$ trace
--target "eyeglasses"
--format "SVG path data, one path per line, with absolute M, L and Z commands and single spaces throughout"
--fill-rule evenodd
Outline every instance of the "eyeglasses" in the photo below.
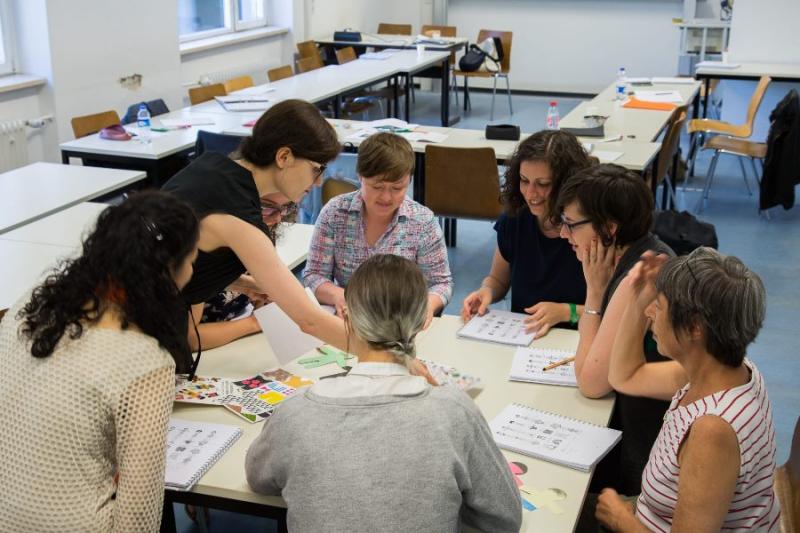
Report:
M 280 215 L 283 218 L 296 212 L 298 208 L 297 204 L 291 202 L 281 205 L 276 204 L 262 200 L 260 203 L 262 216 L 267 217 L 271 217 L 276 215 Z
M 314 178 L 315 180 L 321 176 L 322 176 L 327 167 L 327 165 L 325 164 L 321 164 L 317 167 L 313 161 L 307 160 L 311 166 L 314 173 Z
M 587 219 L 575 222 L 568 222 L 564 214 L 562 212 L 561 217 L 561 222 L 563 226 L 565 226 L 570 234 L 574 233 L 575 228 L 582 225 L 587 224 L 591 222 L 591 220 Z

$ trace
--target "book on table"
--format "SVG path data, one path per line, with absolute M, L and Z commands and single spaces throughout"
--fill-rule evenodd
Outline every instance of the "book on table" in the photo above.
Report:
M 622 432 L 616 430 L 518 404 L 510 404 L 489 423 L 496 443 L 501 448 L 544 460 L 579 470 L 588 472 L 606 455 L 621 438 Z
M 166 448 L 165 489 L 184 491 L 190 490 L 199 480 L 237 440 L 242 435 L 242 430 L 235 426 L 198 422 L 169 418 Z
M 527 346 L 535 339 L 535 332 L 526 333 L 524 321 L 529 315 L 499 310 L 490 310 L 482 316 L 476 315 L 471 319 L 457 332 L 457 336 L 462 338 L 518 346 Z
M 509 375 L 509 380 L 530 382 L 544 384 L 577 387 L 574 362 L 567 363 L 545 371 L 545 367 L 569 357 L 574 356 L 574 352 L 563 350 L 521 347 L 516 350 Z

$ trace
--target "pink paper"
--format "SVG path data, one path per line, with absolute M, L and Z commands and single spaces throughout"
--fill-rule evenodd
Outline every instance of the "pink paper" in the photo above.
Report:
M 512 473 L 516 476 L 522 475 L 524 473 L 520 467 L 514 463 L 512 462 L 508 462 L 509 466 Z

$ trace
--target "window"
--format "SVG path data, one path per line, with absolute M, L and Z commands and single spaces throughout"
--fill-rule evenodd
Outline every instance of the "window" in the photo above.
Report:
M 13 48 L 12 19 L 10 2 L 7 0 L 0 0 L 0 75 L 13 73 L 15 69 L 14 61 Z
M 199 39 L 221 34 L 245 30 L 266 25 L 265 6 L 265 0 L 178 0 L 178 18 L 180 40 L 185 41 Z

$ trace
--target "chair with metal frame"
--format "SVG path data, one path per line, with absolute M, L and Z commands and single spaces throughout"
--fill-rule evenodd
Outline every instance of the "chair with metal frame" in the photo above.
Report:
M 213 84 L 194 88 L 190 88 L 188 92 L 191 105 L 196 105 L 213 99 L 217 96 L 225 96 L 227 93 L 223 84 L 218 82 L 217 84 Z
M 457 37 L 457 26 L 435 25 L 426 25 L 428 24 L 422 26 L 420 33 L 428 37 L 433 37 L 434 32 L 438 32 L 441 37 Z M 454 96 L 456 106 L 459 106 L 457 81 L 454 73 L 457 62 L 456 61 L 456 52 L 454 49 L 451 53 L 448 63 L 451 81 L 451 89 Z
M 649 176 L 651 188 L 654 196 L 659 186 L 663 186 L 662 195 L 662 209 L 674 209 L 676 204 L 675 193 L 675 177 L 678 167 L 679 148 L 681 132 L 686 121 L 688 106 L 681 106 L 674 110 L 661 143 L 661 146 L 656 163 L 655 173 Z
M 454 76 L 464 76 L 464 111 L 470 108 L 468 80 L 470 77 L 481 78 L 493 78 L 493 89 L 490 116 L 490 120 L 493 120 L 494 113 L 494 109 L 498 78 L 504 78 L 506 82 L 509 105 L 509 113 L 513 115 L 512 99 L 509 79 L 510 69 L 511 51 L 513 32 L 507 31 L 500 31 L 481 29 L 476 42 L 480 43 L 491 37 L 498 37 L 502 43 L 503 49 L 503 57 L 498 71 L 494 72 L 482 70 L 474 71 L 462 71 L 459 69 L 454 70 Z
M 291 77 L 294 75 L 291 65 L 283 65 L 283 66 L 271 69 L 267 71 L 267 76 L 270 82 L 272 82 Z
M 71 125 L 76 139 L 84 137 L 98 132 L 107 127 L 121 123 L 120 118 L 116 111 L 110 110 L 99 113 L 71 118 Z
M 245 75 L 246 76 L 241 76 L 227 80 L 223 83 L 226 93 L 230 94 L 232 92 L 254 86 L 253 80 L 251 76 Z
M 412 25 L 410 24 L 379 23 L 377 31 L 378 34 L 396 35 L 403 35 L 408 36 L 412 35 Z

